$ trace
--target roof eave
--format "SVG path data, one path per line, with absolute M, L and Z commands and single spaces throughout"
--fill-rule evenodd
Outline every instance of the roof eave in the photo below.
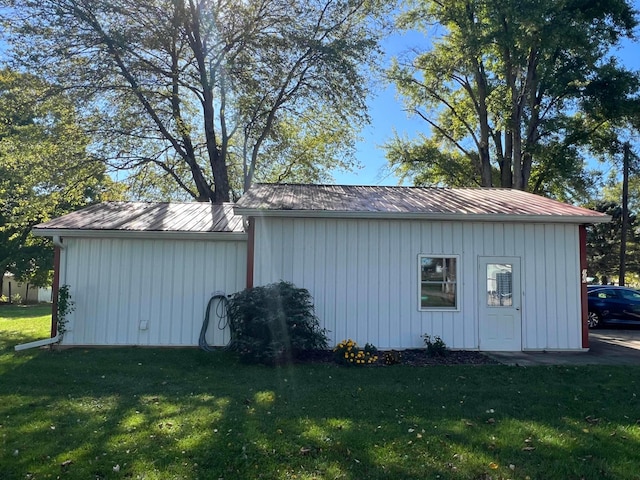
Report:
M 484 214 L 462 213 L 426 213 L 404 212 L 373 212 L 351 211 L 303 210 L 288 210 L 241 208 L 235 207 L 234 212 L 239 215 L 250 217 L 278 217 L 319 218 L 372 219 L 420 220 L 443 221 L 504 222 L 517 223 L 552 223 L 585 224 L 606 223 L 611 221 L 611 217 L 607 215 L 600 216 L 578 215 L 544 215 L 522 214 Z
M 247 233 L 243 232 L 212 232 L 178 231 L 149 231 L 127 230 L 87 229 L 53 229 L 33 228 L 32 232 L 35 236 L 48 237 L 58 236 L 62 237 L 87 238 L 116 238 L 139 239 L 176 240 L 215 240 L 238 241 L 246 241 L 248 237 Z

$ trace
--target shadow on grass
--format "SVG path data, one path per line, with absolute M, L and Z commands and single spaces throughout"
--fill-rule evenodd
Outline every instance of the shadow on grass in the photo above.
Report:
M 0 337 L 0 356 L 7 354 L 11 356 L 14 352 L 14 346 L 31 342 L 36 340 L 40 340 L 47 337 L 42 336 L 26 334 L 20 331 L 9 331 L 5 330 Z M 4 362 L 0 358 L 0 368 Z M 35 352 L 38 350 L 33 350 L 30 352 Z
M 33 353 L 4 375 L 0 384 L 0 432 L 4 434 L 0 459 L 2 478 L 61 476 L 65 478 L 268 478 L 341 478 L 356 479 L 463 478 L 467 479 L 512 478 L 638 478 L 640 441 L 637 392 L 640 369 L 593 367 L 572 368 L 446 367 L 337 368 L 326 364 L 277 368 L 240 365 L 225 353 L 208 354 L 195 350 L 128 349 L 72 350 Z

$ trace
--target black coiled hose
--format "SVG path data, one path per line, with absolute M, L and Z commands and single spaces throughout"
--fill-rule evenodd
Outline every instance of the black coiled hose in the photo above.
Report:
M 228 318 L 227 313 L 228 301 L 227 296 L 223 293 L 217 293 L 212 296 L 208 302 L 202 327 L 200 332 L 199 341 L 199 347 L 203 350 L 209 352 L 216 350 L 206 342 L 206 333 L 209 327 L 211 311 L 213 305 L 216 300 L 218 303 L 215 313 L 218 319 L 218 328 L 223 331 L 228 325 Z

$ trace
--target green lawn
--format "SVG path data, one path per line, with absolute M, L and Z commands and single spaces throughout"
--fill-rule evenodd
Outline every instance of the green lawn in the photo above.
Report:
M 88 349 L 12 351 L 15 343 L 47 337 L 46 320 L 39 332 L 10 333 L 20 321 L 29 326 L 42 320 L 9 318 L 0 308 L 0 479 L 78 478 L 187 479 L 419 479 L 638 479 L 640 474 L 640 367 L 544 367 L 526 368 L 491 365 L 468 367 L 404 367 L 349 368 L 315 364 L 281 368 L 241 365 L 223 353 L 210 354 L 194 349 Z
M 50 337 L 51 321 L 51 315 L 52 309 L 50 304 L 40 304 L 38 305 L 19 306 L 13 305 L 0 305 L 0 352 L 3 352 L 17 344 L 38 340 Z

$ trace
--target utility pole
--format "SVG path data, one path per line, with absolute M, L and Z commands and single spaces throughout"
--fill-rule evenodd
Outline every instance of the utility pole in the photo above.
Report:
M 630 146 L 629 142 L 624 143 L 623 168 L 622 202 L 622 215 L 621 236 L 620 253 L 619 276 L 619 285 L 623 286 L 625 285 L 626 263 L 626 248 L 628 224 L 628 193 L 629 175 L 630 153 Z

